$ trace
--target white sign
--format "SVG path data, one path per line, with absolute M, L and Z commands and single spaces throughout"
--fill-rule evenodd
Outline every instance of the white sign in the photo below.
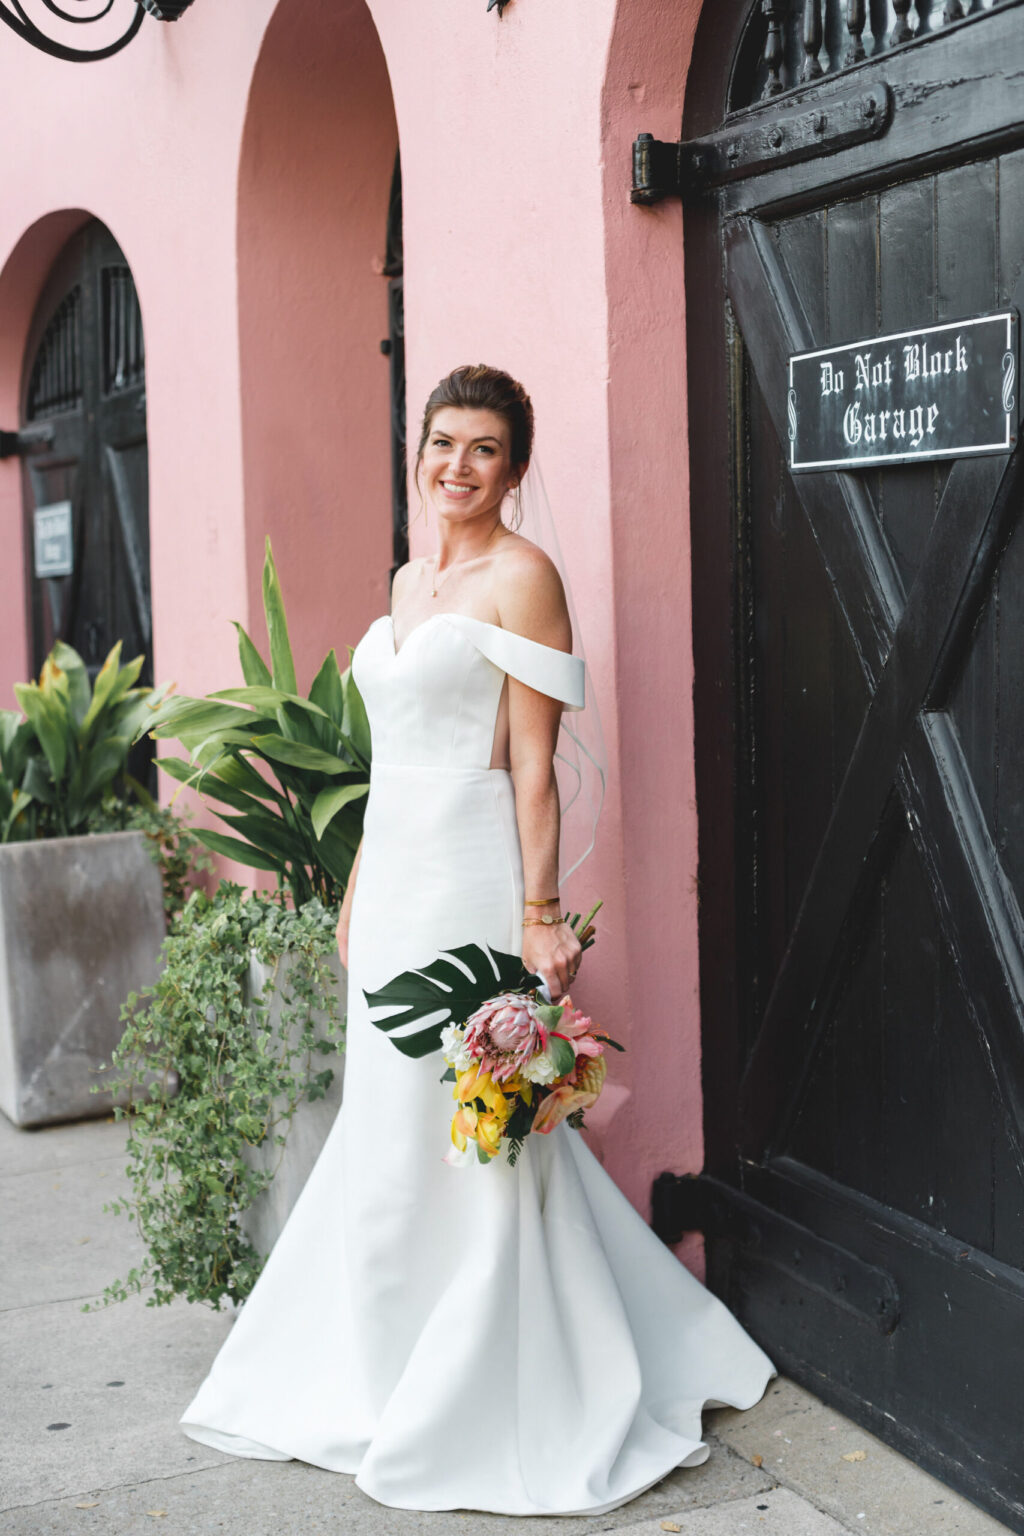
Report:
M 37 508 L 34 514 L 34 554 L 35 574 L 37 578 L 67 576 L 73 572 L 72 504 L 69 500 Z

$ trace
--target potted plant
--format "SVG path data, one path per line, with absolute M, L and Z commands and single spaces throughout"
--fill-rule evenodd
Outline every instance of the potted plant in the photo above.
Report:
M 243 685 L 199 698 L 169 698 L 150 724 L 154 736 L 180 740 L 190 757 L 159 757 L 160 768 L 209 799 L 230 831 L 197 831 L 208 849 L 276 877 L 276 893 L 258 893 L 224 881 L 211 898 L 195 892 L 175 919 L 165 943 L 159 980 L 125 1004 L 125 1034 L 113 1057 L 117 1086 L 130 1102 L 128 1139 L 130 1196 L 109 1208 L 135 1218 L 148 1251 L 144 1265 L 106 1288 L 105 1303 L 150 1286 L 154 1305 L 180 1294 L 215 1305 L 244 1301 L 307 1176 L 341 1104 L 342 1076 L 335 1068 L 343 1040 L 341 1017 L 345 981 L 334 938 L 338 911 L 359 842 L 369 778 L 370 738 L 363 704 L 350 673 L 330 650 L 307 695 L 299 694 L 281 590 L 268 540 L 262 584 L 270 663 L 237 625 Z M 137 1084 L 147 1073 L 150 1089 L 140 1097 Z
M 142 830 L 95 830 L 110 826 L 112 809 L 129 801 L 124 768 L 133 739 L 158 710 L 165 690 L 135 687 L 144 658 L 120 665 L 120 643 L 114 647 L 92 685 L 82 658 L 68 644 L 56 643 L 37 681 L 14 688 L 20 711 L 0 711 L 0 1108 L 19 1127 L 109 1113 L 112 1096 L 90 1092 L 120 1034 L 119 1009 L 127 990 L 154 978 L 165 924 L 160 874 Z

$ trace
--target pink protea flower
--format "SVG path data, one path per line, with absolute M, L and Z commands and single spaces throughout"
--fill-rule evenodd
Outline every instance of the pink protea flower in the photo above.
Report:
M 470 1017 L 467 1023 L 464 1043 L 467 1050 L 479 1060 L 483 1069 L 490 1072 L 495 1082 L 505 1081 L 513 1076 L 539 1051 L 547 1045 L 548 1033 L 538 1014 L 536 1005 L 526 994 L 506 993 L 490 999 Z

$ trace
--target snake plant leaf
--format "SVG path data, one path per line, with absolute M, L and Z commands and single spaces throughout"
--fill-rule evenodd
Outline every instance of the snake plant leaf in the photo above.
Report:
M 271 673 L 254 643 L 242 625 L 236 621 L 233 621 L 238 636 L 239 658 L 243 677 L 246 683 L 253 686 L 269 686 L 273 683 Z
M 312 805 L 312 824 L 318 841 L 322 839 L 324 832 L 333 819 L 344 806 L 368 793 L 369 785 L 366 781 L 355 784 L 329 787 L 321 791 Z
M 283 597 L 272 553 L 269 534 L 266 539 L 266 549 L 263 573 L 263 602 L 270 646 L 272 677 L 274 687 L 292 695 L 297 693 L 297 681 L 289 638 Z
M 449 1022 L 462 1023 L 488 999 L 501 992 L 541 986 L 541 978 L 526 971 L 521 958 L 484 946 L 470 944 L 446 950 L 428 965 L 399 974 L 377 991 L 363 991 L 370 1009 L 385 1006 L 400 1010 L 380 1019 L 371 1019 L 374 1025 L 389 1035 L 393 1044 L 405 1055 L 417 1059 L 441 1048 L 441 1031 Z
M 251 843 L 239 840 L 214 831 L 199 829 L 196 833 L 197 838 L 211 851 L 227 857 L 248 867 L 274 872 L 278 871 L 280 861 L 265 854 Z

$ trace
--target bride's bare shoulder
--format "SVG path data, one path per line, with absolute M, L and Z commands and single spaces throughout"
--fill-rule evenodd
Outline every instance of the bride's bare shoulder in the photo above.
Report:
M 564 589 L 557 567 L 545 551 L 524 536 L 512 535 L 503 541 L 500 556 L 494 563 L 493 596 L 502 626 L 548 645 L 566 649 L 571 648 L 572 636 Z

